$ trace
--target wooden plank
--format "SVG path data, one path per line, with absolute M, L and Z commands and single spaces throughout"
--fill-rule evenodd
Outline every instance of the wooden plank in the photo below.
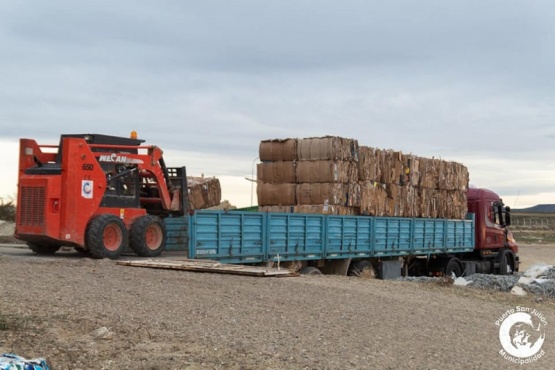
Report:
M 298 274 L 286 269 L 280 270 L 273 268 L 227 264 L 223 264 L 219 262 L 210 260 L 196 260 L 185 259 L 181 260 L 173 260 L 169 261 L 153 260 L 117 261 L 118 265 L 138 267 L 154 268 L 180 270 L 202 272 L 206 272 L 252 276 L 264 277 L 271 276 L 279 277 L 294 276 L 298 276 Z

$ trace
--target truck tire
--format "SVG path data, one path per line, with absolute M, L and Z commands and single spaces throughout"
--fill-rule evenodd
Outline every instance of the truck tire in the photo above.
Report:
M 512 252 L 507 250 L 501 250 L 498 258 L 499 262 L 499 275 L 512 275 L 514 272 L 514 262 L 513 264 L 514 259 L 512 255 Z
M 144 257 L 155 257 L 160 255 L 164 250 L 166 242 L 166 230 L 164 222 L 159 217 L 150 215 L 139 217 L 132 225 L 130 237 L 130 246 L 137 255 Z
M 60 249 L 60 246 L 51 245 L 47 245 L 31 243 L 27 243 L 27 246 L 34 252 L 41 255 L 52 255 Z
M 318 268 L 309 266 L 310 267 L 305 267 L 299 272 L 303 275 L 322 275 L 322 273 Z
M 95 217 L 90 221 L 86 231 L 85 242 L 90 253 L 91 257 L 99 259 L 105 258 L 114 259 L 118 258 L 128 244 L 128 232 L 122 220 L 115 216 L 110 214 L 105 214 Z
M 447 276 L 452 277 L 454 274 L 456 279 L 456 277 L 461 277 L 463 272 L 463 269 L 460 260 L 457 258 L 453 257 L 453 258 L 448 259 L 444 270 L 445 276 Z
M 376 275 L 375 270 L 371 262 L 367 260 L 361 260 L 363 261 L 359 261 L 352 263 L 348 273 L 348 276 L 366 277 L 370 278 L 374 278 Z

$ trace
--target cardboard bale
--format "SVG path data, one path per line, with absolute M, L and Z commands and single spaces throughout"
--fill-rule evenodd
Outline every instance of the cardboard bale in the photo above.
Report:
M 382 150 L 377 152 L 377 161 L 379 168 L 379 176 L 376 181 L 388 184 L 396 184 L 402 186 L 410 185 L 414 186 L 418 186 L 419 178 L 419 158 L 411 154 L 410 155 L 404 154 L 400 151 L 386 150 Z
M 419 158 L 419 164 L 420 178 L 419 187 L 442 190 L 451 190 L 466 191 L 468 187 L 469 176 L 467 167 L 459 163 L 455 162 L 445 161 L 437 159 Z
M 260 142 L 259 149 L 259 159 L 262 161 L 292 161 L 297 160 L 297 139 L 274 139 L 272 140 L 264 140 Z
M 348 183 L 348 189 L 346 205 L 350 207 L 360 208 L 361 202 L 361 187 L 360 182 L 356 182 L 352 183 Z
M 392 162 L 393 164 L 391 178 L 392 176 L 392 183 L 400 185 L 405 185 L 404 181 L 405 169 L 406 166 L 403 162 L 404 157 L 401 151 L 393 151 L 393 158 Z
M 298 161 L 296 167 L 296 177 L 298 183 L 355 183 L 358 179 L 358 168 L 357 163 L 345 161 Z
M 452 174 L 453 180 L 452 189 L 455 190 L 465 192 L 467 191 L 469 184 L 469 173 L 467 167 L 459 163 L 455 162 L 451 162 L 452 164 Z
M 419 191 L 420 205 L 419 217 L 426 218 L 438 218 L 438 203 L 437 190 L 429 188 L 420 188 Z
M 359 146 L 359 157 L 358 164 L 359 180 L 364 181 L 379 181 L 381 176 L 381 167 L 379 166 L 380 150 L 375 148 L 364 146 Z
M 317 204 L 340 205 L 352 207 L 360 207 L 360 186 L 356 184 L 328 183 L 304 183 L 297 185 L 297 205 L 312 205 Z
M 404 202 L 402 205 L 403 213 L 403 217 L 418 217 L 418 205 L 420 201 L 418 194 L 418 188 L 409 185 L 401 188 L 402 194 L 400 198 Z
M 438 217 L 442 218 L 455 219 L 463 219 L 468 212 L 466 198 L 465 193 L 459 191 L 451 190 L 439 190 L 440 205 L 438 215 Z
M 337 183 L 305 183 L 301 184 L 297 184 L 296 190 L 297 200 L 297 205 L 327 204 L 332 205 L 345 205 L 347 200 L 348 188 L 347 184 Z
M 257 188 L 258 205 L 261 206 L 283 205 L 296 204 L 296 184 L 287 183 L 281 184 L 258 183 Z
M 257 165 L 257 181 L 264 183 L 296 183 L 296 166 L 294 165 L 298 162 L 290 161 L 277 161 L 275 162 L 267 162 L 261 163 Z
M 369 182 L 361 182 L 360 185 L 361 200 L 360 201 L 360 215 L 379 216 L 386 216 L 386 206 L 387 192 L 384 185 L 377 182 L 371 181 Z
M 406 185 L 414 187 L 418 186 L 420 175 L 419 170 L 419 166 L 420 158 L 411 154 L 407 155 L 404 153 L 402 163 L 403 161 L 403 171 L 401 185 Z
M 403 157 L 402 153 L 391 150 L 381 150 L 379 154 L 378 163 L 381 169 L 380 174 L 379 182 L 387 184 L 399 184 L 402 182 L 401 178 L 404 168 L 402 161 Z
M 439 160 L 426 158 L 421 158 L 419 164 L 420 164 L 419 168 L 420 176 L 419 187 L 423 188 L 432 189 L 436 189 L 438 182 L 438 168 Z
M 190 208 L 193 209 L 205 209 L 219 205 L 221 201 L 221 188 L 219 179 L 215 178 L 195 177 L 189 176 L 187 177 L 188 185 L 188 193 Z
M 358 156 L 359 150 L 358 141 L 354 139 L 350 139 L 334 136 L 325 136 L 327 137 L 298 139 L 297 148 L 297 158 L 300 160 L 329 160 L 358 161 Z

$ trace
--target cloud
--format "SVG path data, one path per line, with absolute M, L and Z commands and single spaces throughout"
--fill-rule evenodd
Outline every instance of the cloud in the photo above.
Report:
M 249 175 L 252 161 L 258 154 L 258 143 L 262 139 L 335 135 L 357 138 L 361 144 L 460 161 L 471 167 L 471 175 L 482 183 L 511 193 L 525 188 L 537 193 L 553 186 L 551 160 L 554 156 L 553 101 L 554 81 L 551 70 L 555 60 L 552 14 L 555 6 L 547 0 L 524 4 L 501 1 L 456 3 L 434 0 L 415 2 L 351 1 L 347 3 L 308 1 L 260 2 L 256 1 L 202 2 L 164 1 L 156 4 L 132 1 L 76 3 L 68 0 L 57 0 L 49 2 L 27 1 L 0 5 L 0 41 L 4 52 L 0 54 L 0 128 L 3 140 L 13 142 L 23 136 L 56 143 L 61 133 L 94 132 L 125 136 L 134 129 L 149 143 L 159 145 L 195 171 L 238 177 Z M 529 179 L 528 169 L 537 167 L 544 180 L 541 186 Z

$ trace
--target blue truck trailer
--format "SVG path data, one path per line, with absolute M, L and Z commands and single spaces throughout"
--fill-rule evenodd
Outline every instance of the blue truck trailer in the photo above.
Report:
M 205 211 L 198 211 L 186 218 L 165 218 L 167 234 L 166 250 L 184 250 L 190 259 L 206 259 L 235 264 L 278 264 L 286 266 L 297 263 L 302 271 L 313 273 L 318 269 L 339 271 L 343 268 L 349 274 L 355 270 L 372 269 L 381 277 L 401 276 L 403 266 L 408 267 L 403 260 L 412 257 L 470 254 L 475 248 L 475 222 L 472 214 L 465 220 L 431 219 L 358 216 L 345 216 L 287 213 L 275 213 L 224 211 Z M 455 274 L 462 274 L 463 263 Z
M 494 192 L 484 189 L 467 189 L 468 213 L 467 219 L 443 219 L 330 215 L 289 213 L 189 211 L 187 175 L 185 167 L 166 167 L 162 150 L 156 146 L 144 146 L 135 134 L 130 138 L 93 134 L 61 135 L 59 145 L 42 145 L 31 139 L 20 139 L 17 211 L 15 237 L 26 242 L 31 250 L 40 254 L 53 254 L 62 246 L 70 246 L 95 258 L 117 259 L 128 246 L 139 256 L 157 257 L 165 250 L 183 250 L 189 258 L 217 260 L 226 263 L 255 264 L 275 264 L 297 269 L 304 273 L 354 274 L 367 270 L 383 278 L 405 275 L 468 275 L 474 273 L 513 274 L 519 267 L 518 247 L 507 227 L 510 223 L 510 210 Z
M 279 264 L 283 266 L 295 266 L 302 272 L 313 274 L 323 272 L 343 274 L 355 274 L 365 269 L 382 278 L 389 278 L 405 275 L 469 275 L 475 273 L 511 274 L 519 270 L 518 248 L 506 226 L 510 223 L 510 209 L 504 206 L 496 193 L 483 189 L 470 189 L 468 193 L 469 213 L 465 220 L 419 218 L 324 215 L 314 214 L 246 212 L 234 211 L 197 211 L 187 217 L 165 218 L 167 233 L 166 250 L 184 250 L 190 259 L 204 259 L 215 260 L 225 263 L 252 264 Z

